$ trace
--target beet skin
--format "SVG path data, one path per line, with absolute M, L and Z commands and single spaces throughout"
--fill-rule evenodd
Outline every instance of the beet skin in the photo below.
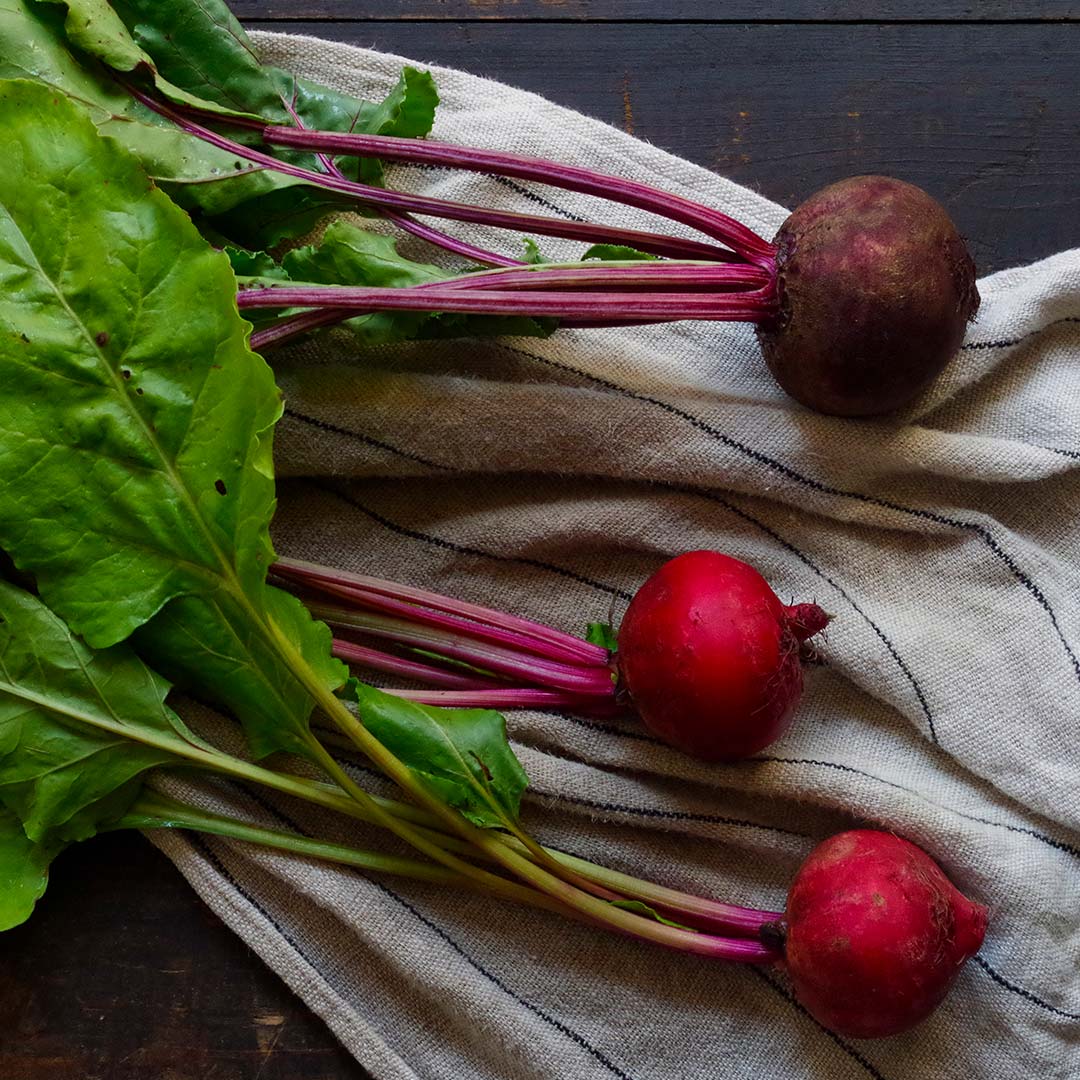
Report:
M 799 1000 L 818 1021 L 836 1033 L 855 1038 L 884 1037 L 906 1031 L 927 1017 L 944 998 L 965 961 L 980 948 L 988 921 L 986 908 L 965 898 L 928 855 L 911 843 L 892 834 L 873 830 L 854 830 L 834 836 L 817 846 L 801 867 L 790 890 L 785 917 L 786 930 L 785 961 Z
M 794 398 L 818 412 L 846 416 L 882 414 L 907 404 L 926 388 L 962 344 L 966 326 L 979 307 L 974 264 L 963 240 L 942 206 L 919 187 L 885 176 L 858 176 L 830 185 L 809 198 L 790 215 L 775 237 L 780 314 L 758 326 L 758 335 L 768 366 L 782 387 Z
M 824 628 L 829 618 L 816 604 L 784 605 L 756 569 L 739 560 L 715 551 L 692 551 L 671 560 L 654 573 L 636 593 L 618 631 L 619 690 L 629 695 L 635 709 L 651 732 L 688 754 L 707 761 L 728 760 L 753 754 L 779 738 L 790 724 L 803 687 L 802 669 L 803 642 Z

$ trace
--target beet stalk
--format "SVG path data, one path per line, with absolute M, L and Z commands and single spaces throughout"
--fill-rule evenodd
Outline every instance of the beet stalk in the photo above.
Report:
M 647 580 L 634 597 L 619 629 L 617 650 L 610 650 L 540 624 L 423 590 L 289 560 L 277 562 L 273 573 L 303 594 L 313 614 L 336 629 L 335 653 L 349 663 L 419 682 L 430 689 L 390 691 L 424 704 L 464 707 L 542 707 L 602 716 L 631 707 L 655 735 L 702 761 L 731 760 L 756 753 L 779 738 L 790 725 L 803 689 L 803 665 L 817 657 L 808 640 L 825 628 L 829 618 L 816 604 L 783 605 L 756 569 L 719 552 L 696 551 L 669 561 Z
M 335 192 L 381 212 L 403 228 L 482 265 L 500 267 L 511 273 L 498 284 L 472 284 L 468 278 L 400 289 L 294 288 L 255 290 L 240 297 L 243 307 L 310 308 L 254 334 L 252 344 L 262 349 L 368 310 L 401 310 L 551 317 L 565 326 L 604 326 L 687 319 L 736 320 L 755 323 L 765 360 L 781 386 L 798 401 L 821 412 L 846 416 L 874 415 L 901 408 L 923 392 L 956 351 L 979 305 L 974 265 L 966 246 L 944 209 L 928 193 L 903 181 L 881 176 L 854 177 L 829 186 L 808 199 L 788 217 L 771 243 L 721 211 L 625 178 L 519 155 L 395 137 L 316 131 L 205 116 L 157 100 L 131 86 L 131 94 L 190 133 L 245 160 Z M 347 180 L 333 163 L 333 154 L 432 164 L 540 182 L 645 210 L 704 234 L 705 240 L 512 212 L 399 192 Z M 410 217 L 415 214 L 596 243 L 617 244 L 684 263 L 677 273 L 662 264 L 641 268 L 630 293 L 615 264 L 602 264 L 588 274 L 534 277 L 515 260 L 453 238 Z M 311 171 L 235 141 L 205 124 L 236 123 L 256 131 L 266 146 L 313 152 L 326 171 Z M 756 270 L 757 276 L 718 272 Z

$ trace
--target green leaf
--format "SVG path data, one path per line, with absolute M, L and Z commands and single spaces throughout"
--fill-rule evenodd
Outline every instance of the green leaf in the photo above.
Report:
M 659 261 L 659 256 L 642 252 L 624 245 L 598 244 L 590 247 L 582 256 L 582 260 L 619 261 Z
M 592 622 L 588 624 L 585 640 L 607 650 L 612 653 L 617 652 L 618 646 L 617 632 L 610 624 L 599 622 Z
M 642 915 L 656 922 L 679 929 L 692 931 L 693 928 L 671 920 L 659 914 L 654 908 L 639 900 L 618 900 L 609 902 L 611 906 Z
M 124 645 L 93 652 L 35 596 L 0 580 L 0 805 L 17 817 L 31 842 L 56 845 L 93 836 L 101 823 L 121 816 L 136 796 L 145 772 L 154 767 L 181 762 L 191 751 L 208 749 L 164 703 L 169 686 Z
M 102 133 L 112 136 L 137 155 L 146 169 L 183 207 L 210 215 L 225 215 L 241 204 L 254 200 L 251 213 L 266 222 L 238 213 L 228 234 L 248 247 L 268 247 L 286 237 L 303 234 L 333 209 L 356 208 L 352 200 L 308 186 L 305 182 L 258 167 L 178 129 L 171 122 L 134 100 L 102 64 L 85 53 L 73 53 L 65 31 L 65 11 L 52 0 L 0 0 L 0 78 L 33 78 L 73 98 L 88 109 Z M 253 54 L 242 46 L 239 51 L 256 70 L 238 66 L 226 43 L 228 34 L 202 33 L 207 18 L 231 17 L 223 5 L 204 3 L 169 5 L 153 2 L 144 21 L 132 24 L 142 44 L 152 46 L 160 54 L 151 58 L 163 69 L 162 56 L 169 60 L 168 71 L 188 79 L 203 107 L 229 113 L 229 92 L 248 91 L 263 117 L 274 122 L 290 123 L 279 88 L 283 81 L 292 86 L 293 78 L 270 68 L 259 70 Z M 421 128 L 426 111 L 429 125 L 436 96 L 429 75 L 406 72 L 388 97 L 391 133 L 404 133 Z M 309 112 L 326 118 L 333 108 L 346 126 L 355 118 L 383 117 L 382 107 L 298 81 L 311 103 Z M 171 38 L 180 55 L 171 57 L 154 43 L 158 20 L 181 16 L 187 32 Z M 313 155 L 282 154 L 311 168 L 317 164 Z M 369 182 L 378 182 L 378 163 L 369 162 L 364 177 Z M 208 57 L 201 52 L 205 41 L 213 41 L 216 50 Z M 205 63 L 215 74 L 200 81 L 199 72 Z M 301 116 L 308 107 L 302 101 L 297 103 Z M 353 175 L 359 176 L 359 167 L 352 158 Z M 252 138 L 246 132 L 237 141 Z
M 430 74 L 406 67 L 385 100 L 379 104 L 366 103 L 276 70 L 273 77 L 283 98 L 290 98 L 300 122 L 309 129 L 386 135 L 400 137 L 420 137 L 430 132 L 439 98 Z M 358 209 L 356 201 L 342 194 L 309 186 L 299 188 L 283 185 L 281 189 L 253 197 L 250 203 L 215 220 L 216 228 L 248 248 L 272 248 L 287 239 L 307 234 L 330 212 Z M 371 158 L 337 157 L 333 162 L 347 178 L 378 186 L 383 179 L 380 163 Z M 308 167 L 321 169 L 311 155 L 281 155 Z
M 475 824 L 485 827 L 499 827 L 518 819 L 521 798 L 529 779 L 507 742 L 505 718 L 493 710 L 431 708 L 385 693 L 351 678 L 346 693 L 357 704 L 362 722 L 381 743 L 402 760 L 428 789 Z
M 28 838 L 17 818 L 9 812 L 0 812 L 0 931 L 8 930 L 26 921 L 47 887 L 50 864 L 63 845 L 54 843 L 36 843 Z
M 221 110 L 254 114 L 274 124 L 298 124 L 311 129 L 418 137 L 429 134 L 439 100 L 431 74 L 407 67 L 382 103 L 367 102 L 300 78 L 284 70 L 262 65 L 252 43 L 222 0 L 112 0 L 111 8 L 164 77 L 196 98 L 211 101 Z M 272 247 L 285 238 L 305 234 L 328 212 L 357 205 L 353 200 L 282 178 L 273 196 L 218 225 L 221 230 L 249 247 Z M 382 172 L 379 161 L 352 157 L 335 158 L 335 166 L 348 178 L 371 184 L 381 184 Z M 283 152 L 278 156 L 313 170 L 324 171 L 315 155 L 304 152 Z M 253 141 L 249 132 L 233 136 L 242 142 Z M 98 55 L 113 67 L 117 65 L 99 50 Z M 104 7 L 104 0 L 89 0 Z
M 328 226 L 319 245 L 296 248 L 284 256 L 281 266 L 292 280 L 324 284 L 345 284 L 359 286 L 402 287 L 449 279 L 454 275 L 436 266 L 412 261 L 398 253 L 395 239 L 342 221 L 335 221 Z
M 437 266 L 413 261 L 400 254 L 393 238 L 338 220 L 328 226 L 319 244 L 295 249 L 284 256 L 281 268 L 293 282 L 300 284 L 321 284 L 378 287 L 405 287 L 453 278 L 453 274 Z M 349 319 L 343 324 L 363 343 L 369 345 L 419 339 L 502 336 L 545 336 L 555 329 L 554 321 L 508 316 L 480 316 L 415 312 L 378 312 Z
M 552 261 L 544 257 L 537 241 L 530 237 L 524 238 L 525 257 L 524 261 L 531 265 L 540 265 L 548 263 Z
M 254 116 L 239 101 L 236 108 L 218 106 L 214 99 L 191 93 L 164 78 L 151 57 L 135 41 L 115 9 L 107 0 L 33 0 L 38 3 L 48 3 L 64 7 L 67 12 L 64 24 L 65 33 L 72 45 L 104 63 L 117 72 L 149 76 L 156 87 L 165 97 L 174 103 L 232 116 Z M 158 12 L 168 11 L 170 4 L 155 3 Z
M 85 107 L 102 133 L 112 136 L 137 155 L 150 175 L 167 186 L 173 197 L 189 207 L 220 214 L 247 199 L 300 182 L 257 168 L 180 131 L 167 120 L 133 100 L 108 71 L 89 57 L 76 57 L 68 48 L 64 33 L 62 9 L 50 3 L 31 3 L 27 0 L 0 0 L 0 79 L 32 79 L 70 97 Z
M 289 274 L 266 252 L 254 252 L 227 245 L 224 249 L 234 273 L 238 279 L 251 283 L 271 283 L 290 280 Z
M 85 113 L 39 84 L 0 84 L 0 154 L 11 166 L 0 173 L 0 433 L 0 541 L 19 566 L 35 573 L 44 600 L 94 647 L 106 647 L 144 626 L 139 640 L 175 678 L 230 707 L 244 721 L 256 752 L 303 748 L 315 686 L 330 689 L 344 682 L 345 668 L 330 657 L 328 631 L 308 618 L 298 602 L 265 586 L 265 575 L 273 557 L 268 528 L 274 505 L 271 432 L 282 408 L 269 367 L 247 347 L 247 325 L 238 315 L 229 260 L 200 237 L 186 214 L 155 189 L 133 158 L 116 143 L 101 139 Z

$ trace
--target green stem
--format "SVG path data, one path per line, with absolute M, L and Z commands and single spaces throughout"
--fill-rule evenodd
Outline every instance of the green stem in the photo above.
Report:
M 761 962 L 769 951 L 753 941 L 734 941 L 655 922 L 636 913 L 615 907 L 607 900 L 592 895 L 533 862 L 527 855 L 509 847 L 502 838 L 475 827 L 454 810 L 429 793 L 412 775 L 408 768 L 380 743 L 352 714 L 338 698 L 319 687 L 317 701 L 326 713 L 374 764 L 463 839 L 523 881 L 584 916 L 617 931 L 683 951 L 746 962 Z M 338 783 L 357 787 L 323 747 L 325 759 L 320 761 Z M 449 860 L 443 852 L 431 856 L 447 865 L 465 866 L 472 875 L 486 873 L 455 859 Z M 404 839 L 409 839 L 390 815 L 384 813 L 388 826 Z M 425 848 L 432 847 L 424 840 Z
M 485 894 L 566 915 L 564 906 L 531 889 L 495 875 L 485 885 L 461 876 L 446 868 L 403 857 L 385 854 L 303 836 L 296 833 L 267 829 L 211 813 L 154 793 L 144 792 L 123 818 L 112 825 L 110 829 L 136 828 L 140 829 L 179 828 L 230 838 L 274 849 L 353 867 L 371 872 L 386 873 L 445 886 L 470 888 Z

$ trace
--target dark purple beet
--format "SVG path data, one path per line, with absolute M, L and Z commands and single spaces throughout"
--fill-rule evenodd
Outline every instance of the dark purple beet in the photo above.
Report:
M 767 363 L 780 385 L 794 398 L 818 412 L 847 416 L 875 415 L 905 406 L 927 387 L 961 345 L 966 326 L 980 306 L 974 264 L 964 242 L 943 207 L 919 187 L 889 177 L 870 175 L 848 178 L 818 191 L 790 215 L 775 237 L 781 314 L 759 326 L 758 335 Z

